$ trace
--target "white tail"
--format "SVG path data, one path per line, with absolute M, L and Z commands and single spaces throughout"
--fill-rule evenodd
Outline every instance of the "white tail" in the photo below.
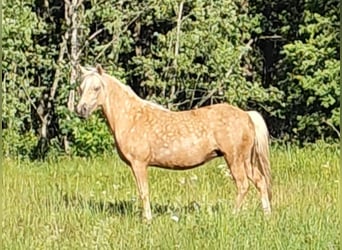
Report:
M 263 174 L 266 182 L 269 200 L 271 200 L 272 195 L 271 190 L 271 174 L 269 156 L 269 134 L 267 126 L 261 114 L 255 111 L 249 111 L 247 112 L 251 119 L 254 124 L 256 137 L 255 136 L 254 150 L 253 154 L 256 158 L 255 160 L 261 173 Z

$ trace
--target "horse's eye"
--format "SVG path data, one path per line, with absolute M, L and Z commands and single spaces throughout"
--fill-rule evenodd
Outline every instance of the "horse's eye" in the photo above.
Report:
M 95 86 L 94 89 L 96 91 L 100 90 L 100 86 Z

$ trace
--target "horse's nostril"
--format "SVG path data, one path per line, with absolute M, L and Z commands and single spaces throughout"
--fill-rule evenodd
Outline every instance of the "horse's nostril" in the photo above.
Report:
M 87 109 L 85 104 L 81 104 L 83 105 L 78 105 L 76 109 L 77 113 L 80 115 L 84 115 L 86 113 Z
M 85 103 L 84 105 L 82 105 L 81 109 L 81 113 L 84 114 L 88 111 L 87 110 Z

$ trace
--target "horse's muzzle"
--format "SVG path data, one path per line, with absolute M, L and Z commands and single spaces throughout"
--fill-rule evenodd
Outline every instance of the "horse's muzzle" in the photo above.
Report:
M 77 115 L 82 116 L 80 117 L 87 118 L 89 115 L 89 109 L 88 109 L 86 104 L 82 104 L 81 106 L 80 104 L 76 107 L 76 111 Z

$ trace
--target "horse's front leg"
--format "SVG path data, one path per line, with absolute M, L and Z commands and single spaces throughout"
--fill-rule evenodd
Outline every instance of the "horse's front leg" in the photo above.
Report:
M 151 221 L 152 217 L 151 209 L 150 204 L 149 198 L 148 181 L 148 177 L 147 164 L 139 162 L 133 162 L 131 165 L 132 170 L 135 178 L 136 184 L 138 188 L 139 194 L 143 204 L 143 214 L 144 218 L 148 221 Z

